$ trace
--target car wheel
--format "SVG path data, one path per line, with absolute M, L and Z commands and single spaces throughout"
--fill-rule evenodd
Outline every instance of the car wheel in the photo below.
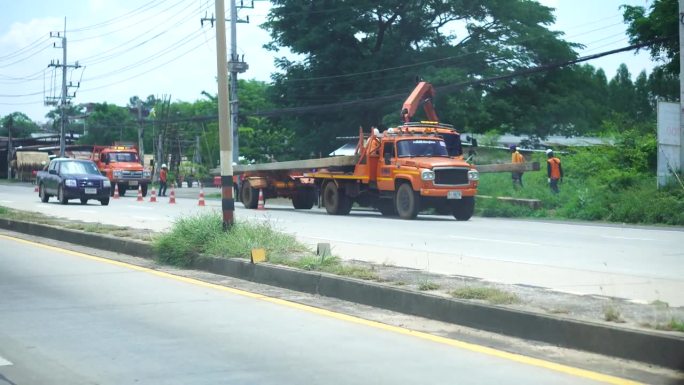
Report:
M 42 184 L 40 184 L 39 189 L 39 195 L 42 202 L 44 203 L 48 202 L 49 199 L 49 195 L 46 194 L 44 185 Z
M 100 200 L 101 205 L 106 206 L 109 204 L 110 199 L 108 198 L 104 198 Z
M 80 201 L 82 205 L 86 205 L 88 201 L 88 199 L 82 199 L 84 198 L 80 199 Z
M 69 202 L 68 201 L 65 196 L 64 193 L 63 187 L 60 185 L 58 189 L 58 200 L 60 204 L 65 205 Z

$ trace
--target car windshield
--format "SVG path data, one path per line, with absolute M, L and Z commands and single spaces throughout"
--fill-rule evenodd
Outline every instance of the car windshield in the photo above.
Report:
M 61 172 L 67 174 L 99 174 L 99 173 L 94 163 L 86 162 L 63 162 L 61 166 Z
M 137 153 L 131 152 L 122 152 L 118 153 L 110 153 L 108 154 L 110 162 L 139 162 L 139 158 Z
M 448 155 L 445 142 L 441 140 L 415 139 L 413 140 L 402 140 L 397 143 L 397 149 L 398 157 L 438 157 L 442 156 L 447 157 Z

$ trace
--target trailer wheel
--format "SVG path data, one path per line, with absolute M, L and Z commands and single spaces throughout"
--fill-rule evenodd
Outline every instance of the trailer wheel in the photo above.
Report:
M 474 212 L 475 201 L 473 197 L 463 197 L 462 199 L 454 202 L 453 209 L 453 215 L 457 220 L 461 221 L 465 221 L 469 220 L 472 216 Z
M 292 202 L 295 209 L 311 209 L 314 205 L 316 199 L 315 192 L 313 188 L 299 188 L 296 192 L 292 197 Z
M 411 183 L 402 183 L 397 190 L 395 199 L 396 205 L 396 210 L 401 219 L 415 219 L 420 209 L 420 196 L 412 188 Z
M 244 181 L 242 184 L 240 194 L 240 199 L 243 204 L 245 208 L 252 209 L 256 209 L 258 206 L 258 190 L 251 187 L 249 181 Z
M 325 185 L 324 192 L 324 203 L 327 213 L 333 215 L 347 215 L 350 213 L 352 206 L 352 202 L 350 198 L 345 195 L 343 190 L 338 188 L 334 183 L 330 182 Z

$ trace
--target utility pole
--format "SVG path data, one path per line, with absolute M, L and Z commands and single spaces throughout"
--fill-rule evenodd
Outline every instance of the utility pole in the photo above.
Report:
M 13 117 L 14 116 L 10 115 L 9 116 L 7 124 L 8 134 L 7 157 L 7 179 L 11 181 L 11 173 L 12 169 L 11 165 L 12 157 L 12 150 L 13 148 L 12 139 Z
M 64 30 L 62 34 L 50 32 L 50 37 L 58 38 L 61 39 L 61 47 L 57 47 L 56 43 L 53 43 L 53 47 L 58 48 L 62 48 L 63 52 L 63 58 L 62 63 L 53 61 L 47 67 L 61 67 L 62 71 L 62 80 L 61 93 L 59 105 L 60 109 L 60 157 L 65 157 L 65 134 L 67 117 L 66 116 L 66 108 L 71 98 L 75 96 L 75 92 L 73 96 L 68 95 L 68 87 L 74 87 L 78 88 L 80 86 L 80 82 L 74 85 L 70 82 L 67 86 L 67 69 L 72 68 L 76 69 L 81 67 L 77 62 L 73 65 L 67 65 L 67 49 L 66 26 L 66 16 L 64 22 Z M 46 97 L 45 105 L 57 105 L 57 97 Z
M 233 226 L 234 220 L 233 175 L 233 162 L 237 163 L 239 158 L 238 145 L 237 107 L 238 103 L 237 94 L 237 73 L 246 71 L 248 67 L 244 61 L 240 61 L 237 54 L 236 24 L 240 22 L 250 22 L 237 19 L 237 7 L 234 0 L 230 0 L 231 42 L 231 60 L 227 63 L 226 43 L 225 10 L 224 0 L 215 0 L 215 17 L 201 19 L 202 25 L 205 20 L 211 21 L 212 25 L 216 21 L 217 47 L 217 76 L 218 80 L 220 161 L 222 196 L 223 228 L 226 230 Z M 230 91 L 232 97 L 228 100 L 228 73 L 229 69 L 231 74 L 230 78 L 231 82 Z M 241 0 L 240 8 L 253 8 L 253 1 L 251 6 L 245 6 Z
M 142 102 L 139 98 L 137 103 L 138 113 L 138 124 L 139 122 L 138 130 L 138 134 L 139 142 L 138 146 L 139 152 L 140 162 L 143 167 L 145 167 L 144 154 L 144 140 L 143 142 L 144 132 L 142 116 Z
M 229 105 L 228 101 L 227 66 L 226 42 L 225 35 L 225 9 L 223 0 L 217 0 L 215 1 L 217 45 L 217 75 L 218 79 L 219 113 L 220 166 L 221 172 L 222 200 L 223 226 L 224 231 L 232 227 L 234 223 L 234 202 L 233 195 L 232 138 L 232 131 L 228 124 Z

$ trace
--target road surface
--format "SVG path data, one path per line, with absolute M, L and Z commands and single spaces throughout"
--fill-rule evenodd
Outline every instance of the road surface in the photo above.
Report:
M 382 217 L 379 213 L 366 210 L 353 210 L 350 216 L 330 216 L 320 209 L 296 211 L 289 206 L 266 203 L 266 211 L 246 210 L 238 202 L 235 214 L 237 219 L 267 221 L 284 231 L 292 233 L 305 243 L 330 242 L 334 254 L 346 259 L 354 259 L 420 269 L 435 273 L 476 277 L 499 283 L 532 285 L 569 293 L 618 297 L 646 303 L 656 300 L 667 302 L 672 306 L 684 306 L 684 228 L 671 228 L 486 218 L 475 217 L 465 223 L 441 216 L 422 216 L 413 221 Z M 157 230 L 169 229 L 175 218 L 220 209 L 220 200 L 207 200 L 207 207 L 197 207 L 198 189 L 178 189 L 177 205 L 168 205 L 168 198 L 159 198 L 159 203 L 138 202 L 130 194 L 104 207 L 95 202 L 81 207 L 76 200 L 67 206 L 58 205 L 54 199 L 43 205 L 29 185 L 0 185 L 0 205 L 73 219 Z
M 0 235 L 0 384 L 184 384 L 447 384 L 590 384 L 606 381 L 628 383 L 620 379 L 539 360 L 394 327 L 261 295 L 220 286 L 96 257 Z

